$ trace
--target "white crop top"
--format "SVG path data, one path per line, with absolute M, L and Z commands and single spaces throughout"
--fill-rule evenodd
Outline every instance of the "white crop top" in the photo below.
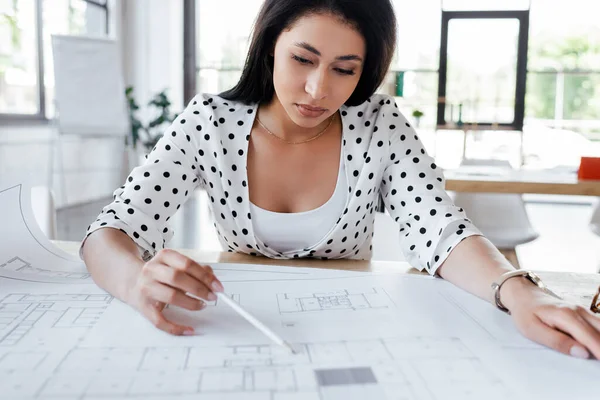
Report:
M 293 213 L 280 213 L 263 209 L 250 202 L 253 228 L 257 236 L 272 249 L 283 253 L 300 250 L 311 247 L 316 244 L 328 234 L 334 227 L 337 220 L 344 210 L 347 200 L 348 186 L 343 159 L 340 159 L 340 165 L 337 182 L 334 192 L 327 202 L 315 209 L 303 212 Z

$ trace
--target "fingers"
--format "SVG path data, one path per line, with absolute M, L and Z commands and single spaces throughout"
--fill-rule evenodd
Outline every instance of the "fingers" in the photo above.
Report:
M 173 335 L 194 335 L 194 330 L 192 327 L 176 324 L 166 319 L 159 308 L 155 307 L 151 304 L 147 304 L 142 310 L 142 312 L 147 319 L 156 327 L 161 330 Z
M 576 306 L 574 307 L 562 307 L 557 310 L 555 309 L 551 312 L 540 313 L 540 318 L 545 324 L 558 329 L 572 337 L 581 344 L 598 359 L 600 359 L 600 332 L 588 322 L 586 318 L 581 315 L 584 311 L 582 307 Z
M 175 251 L 168 249 L 163 249 L 157 254 L 159 261 L 179 271 L 181 271 L 193 277 L 204 284 L 210 291 L 223 291 L 223 286 L 219 280 L 215 276 L 211 267 L 209 266 L 201 266 L 193 260 Z
M 194 333 L 193 328 L 176 324 L 166 319 L 162 313 L 162 308 L 154 304 L 171 304 L 189 310 L 199 310 L 205 307 L 205 303 L 199 299 L 216 300 L 216 295 L 212 292 L 223 291 L 223 286 L 215 276 L 212 269 L 208 266 L 202 266 L 191 259 L 173 250 L 163 249 L 157 253 L 155 257 L 144 265 L 137 288 L 142 304 L 141 309 L 143 314 L 158 328 L 166 332 L 176 335 L 189 335 Z
M 176 289 L 180 290 L 184 293 L 190 293 L 196 297 L 212 301 L 216 300 L 216 296 L 209 287 L 208 288 L 204 282 L 200 281 L 184 272 L 180 270 L 171 267 L 167 265 L 156 262 L 148 265 L 146 272 L 150 275 L 152 279 L 165 284 Z
M 558 351 L 564 354 L 574 356 L 580 358 L 589 358 L 589 353 L 584 346 L 566 334 L 559 331 L 549 326 L 537 317 L 534 315 L 523 330 L 524 336 L 545 346 Z
M 199 300 L 186 295 L 181 290 L 170 287 L 162 283 L 154 281 L 148 283 L 142 288 L 143 294 L 145 297 L 165 303 L 175 305 L 188 310 L 196 311 L 204 308 L 205 303 Z

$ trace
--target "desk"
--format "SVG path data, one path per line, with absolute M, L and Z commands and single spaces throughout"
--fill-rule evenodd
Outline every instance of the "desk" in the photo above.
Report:
M 251 256 L 239 253 L 219 252 L 203 252 L 191 249 L 175 249 L 183 254 L 201 263 L 230 263 L 276 265 L 346 270 L 380 272 L 399 271 L 411 274 L 426 274 L 415 269 L 405 262 L 377 261 L 347 260 L 327 260 L 305 259 L 282 260 Z M 600 284 L 600 274 L 589 274 L 561 272 L 536 271 L 547 284 L 566 299 L 584 306 L 588 307 L 595 292 Z M 76 255 L 80 242 L 53 241 L 60 249 Z
M 461 168 L 444 171 L 446 182 L 446 190 L 461 192 L 542 194 L 600 196 L 600 181 L 584 180 L 578 180 L 576 173 L 554 172 L 550 171 L 510 170 L 487 167 L 461 167 Z

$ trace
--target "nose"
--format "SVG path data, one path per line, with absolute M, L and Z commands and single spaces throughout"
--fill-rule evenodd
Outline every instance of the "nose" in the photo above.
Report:
M 312 98 L 316 100 L 320 100 L 326 97 L 328 89 L 327 86 L 327 71 L 322 71 L 317 69 L 311 73 L 306 82 L 305 90 Z

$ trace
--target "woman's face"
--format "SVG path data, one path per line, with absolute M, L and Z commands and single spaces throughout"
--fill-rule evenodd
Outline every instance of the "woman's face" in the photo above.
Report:
M 366 44 L 361 34 L 335 17 L 321 14 L 302 17 L 288 29 L 281 33 L 274 47 L 274 66 L 273 79 L 276 96 L 290 118 L 296 125 L 306 128 L 312 128 L 320 124 L 338 110 L 352 94 L 359 81 L 366 52 Z

